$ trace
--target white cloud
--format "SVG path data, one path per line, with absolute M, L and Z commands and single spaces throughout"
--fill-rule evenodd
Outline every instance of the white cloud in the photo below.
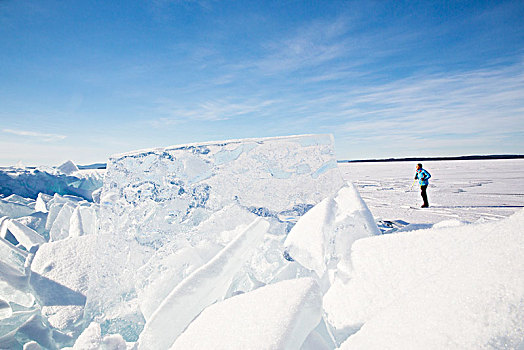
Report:
M 395 132 L 418 132 L 425 136 L 447 133 L 456 135 L 480 133 L 509 132 L 524 132 L 524 104 L 521 99 L 524 94 L 524 63 L 519 63 L 509 67 L 485 69 L 453 74 L 416 75 L 409 78 L 395 81 L 384 85 L 367 88 L 352 96 L 346 96 L 343 108 L 349 118 L 345 125 L 347 131 L 358 129 L 379 130 L 380 124 Z M 352 117 L 361 117 L 365 115 L 365 122 L 359 123 L 352 121 Z
M 385 84 L 363 86 L 356 90 L 331 94 L 331 106 L 322 116 L 324 125 L 330 125 L 342 150 L 343 157 L 356 159 L 375 156 L 379 154 L 390 156 L 429 155 L 448 155 L 490 153 L 522 153 L 524 149 L 524 99 L 524 61 L 507 66 L 494 66 L 482 69 L 459 72 L 422 74 L 416 74 L 404 79 L 395 80 Z M 320 109 L 313 100 L 310 109 Z M 362 148 L 355 154 L 355 147 Z M 373 155 L 366 154 L 368 149 Z
M 24 130 L 20 130 L 10 129 L 5 128 L 1 130 L 5 133 L 13 134 L 18 136 L 22 136 L 35 139 L 38 139 L 42 141 L 49 142 L 57 141 L 65 139 L 66 137 L 65 135 L 55 134 L 42 133 L 38 132 Z
M 157 101 L 157 113 L 168 116 L 159 118 L 152 121 L 153 126 L 158 127 L 165 125 L 172 125 L 187 121 L 218 121 L 231 119 L 247 115 L 253 113 L 260 113 L 266 108 L 276 103 L 276 100 L 254 100 L 254 99 L 237 102 L 221 99 L 209 100 L 201 103 L 194 108 L 181 108 L 178 103 L 169 99 L 162 99 Z
M 263 57 L 240 65 L 241 70 L 248 67 L 254 68 L 265 74 L 271 74 L 283 72 L 290 72 L 304 68 L 321 65 L 347 55 L 350 49 L 349 42 L 344 36 L 347 32 L 349 23 L 346 18 L 342 17 L 333 22 L 319 21 L 300 28 L 292 34 L 277 41 L 268 42 L 265 46 L 266 51 Z

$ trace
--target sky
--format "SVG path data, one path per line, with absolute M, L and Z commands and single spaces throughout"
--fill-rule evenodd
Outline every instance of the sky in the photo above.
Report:
M 524 1 L 230 1 L 198 0 L 102 1 L 0 0 L 0 165 L 58 165 L 69 159 L 80 165 L 106 161 L 111 154 L 141 149 L 204 141 L 324 133 L 334 134 L 337 159 L 449 156 L 480 154 L 524 154 Z

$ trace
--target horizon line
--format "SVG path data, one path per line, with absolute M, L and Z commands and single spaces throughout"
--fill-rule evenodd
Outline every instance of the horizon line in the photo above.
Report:
M 337 160 L 337 163 L 348 163 L 371 162 L 390 162 L 413 161 L 436 161 L 459 160 L 485 160 L 508 159 L 520 159 L 524 158 L 524 155 L 520 154 L 497 154 L 493 155 L 477 155 L 455 156 L 428 157 L 413 157 L 391 158 L 368 159 L 346 160 Z

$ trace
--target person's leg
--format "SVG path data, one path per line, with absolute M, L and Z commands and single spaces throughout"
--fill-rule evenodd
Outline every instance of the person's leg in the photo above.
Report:
M 422 187 L 421 185 L 421 195 L 423 199 L 423 207 L 428 207 L 429 205 L 427 197 L 427 191 L 426 193 L 427 187 L 427 185 L 423 185 Z

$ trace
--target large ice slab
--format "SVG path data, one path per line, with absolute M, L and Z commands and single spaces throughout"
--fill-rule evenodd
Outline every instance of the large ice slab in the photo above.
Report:
M 26 261 L 28 256 L 28 252 L 20 249 L 16 247 L 10 242 L 4 238 L 0 237 L 0 261 L 19 273 L 19 274 L 24 275 L 26 274 Z
M 204 310 L 199 316 L 174 343 L 170 350 L 192 349 L 300 349 L 305 339 L 321 320 L 322 308 L 322 295 L 319 287 L 315 280 L 310 278 L 294 279 L 259 288 L 248 293 L 239 295 L 213 305 Z
M 53 196 L 42 193 L 39 193 L 36 199 L 35 207 L 35 211 L 40 212 L 47 213 L 48 211 L 48 205 L 47 203 L 53 199 Z
M 329 244 L 331 243 L 334 229 L 334 220 L 336 213 L 336 204 L 331 196 L 319 203 L 304 215 L 291 230 L 284 243 L 288 255 L 305 267 L 316 272 L 319 277 L 323 277 L 329 258 Z
M 61 240 L 69 236 L 70 223 L 73 212 L 75 209 L 71 204 L 66 203 L 61 206 L 60 210 L 54 219 L 51 227 L 49 233 L 50 241 L 56 241 Z
M 37 212 L 27 216 L 20 217 L 14 220 L 32 229 L 38 233 L 44 236 L 45 230 L 45 226 L 47 219 L 47 213 L 37 211 Z
M 38 310 L 36 309 L 32 309 L 30 310 L 23 310 L 12 313 L 9 318 L 2 319 L 2 322 L 0 322 L 0 349 L 19 349 L 22 345 L 16 340 L 16 335 L 20 328 L 25 324 L 31 321 L 32 318 L 37 314 Z
M 29 284 L 29 272 L 27 267 L 31 254 L 14 246 L 9 242 L 0 237 L 0 300 L 17 304 L 28 308 L 33 306 L 35 299 L 31 292 Z
M 195 144 L 141 151 L 114 156 L 109 161 L 101 199 L 104 206 L 102 230 L 132 237 L 139 236 L 143 244 L 157 245 L 167 240 L 183 225 L 198 224 L 205 217 L 233 202 L 266 215 L 276 214 L 307 204 L 314 205 L 337 190 L 343 183 L 337 168 L 332 138 L 329 134 L 260 139 L 236 140 L 212 143 Z
M 516 348 L 523 341 L 524 310 L 521 305 L 524 298 L 524 236 L 521 231 L 524 224 L 524 210 L 511 217 L 497 222 L 417 231 L 363 239 L 354 243 L 351 261 L 353 265 L 350 280 L 345 283 L 341 280 L 335 282 L 324 298 L 324 307 L 329 321 L 339 335 L 355 333 L 349 337 L 343 348 L 381 349 L 386 348 L 413 349 L 438 349 L 451 348 L 472 349 L 495 348 Z
M 269 223 L 261 218 L 257 218 L 251 225 L 242 232 L 221 251 L 206 264 L 196 270 L 173 289 L 153 314 L 146 324 L 144 329 L 139 338 L 139 349 L 167 349 L 194 318 L 205 308 L 216 301 L 224 297 L 234 275 L 262 241 L 264 235 L 269 227 Z
M 198 253 L 197 249 L 187 244 L 181 245 L 174 243 L 161 248 L 147 263 L 139 269 L 138 273 L 140 282 L 136 286 L 140 309 L 146 321 L 150 319 L 152 315 L 165 298 L 180 282 L 205 263 Z
M 99 266 L 88 296 L 88 317 L 101 323 L 103 331 L 120 332 L 122 327 L 113 330 L 101 316 L 107 317 L 108 311 L 136 297 L 136 291 L 132 282 L 141 283 L 136 272 L 154 253 L 173 240 L 185 239 L 194 245 L 203 240 L 220 244 L 226 243 L 232 237 L 205 236 L 197 236 L 201 231 L 193 229 L 219 211 L 232 205 L 267 219 L 272 224 L 269 230 L 271 237 L 266 238 L 252 258 L 258 264 L 251 266 L 250 274 L 267 284 L 286 263 L 282 257 L 282 240 L 300 216 L 324 198 L 336 192 L 344 184 L 337 167 L 332 135 L 307 135 L 275 138 L 236 140 L 185 145 L 132 152 L 111 157 L 108 163 L 106 177 L 100 198 L 101 212 L 99 243 Z M 113 325 L 118 322 L 108 321 Z

